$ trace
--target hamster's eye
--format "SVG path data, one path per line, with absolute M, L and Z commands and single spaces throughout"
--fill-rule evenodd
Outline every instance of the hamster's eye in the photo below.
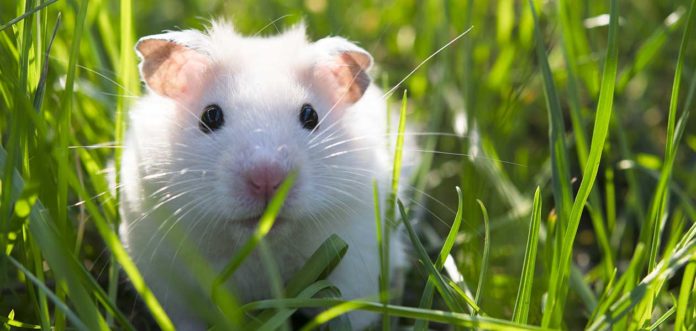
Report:
M 319 121 L 317 112 L 314 109 L 310 104 L 304 104 L 301 108 L 299 118 L 300 122 L 305 129 L 309 130 L 313 130 L 317 126 Z
M 217 104 L 212 104 L 207 106 L 203 112 L 199 123 L 199 127 L 201 131 L 207 134 L 220 128 L 224 123 L 224 115 L 222 109 Z

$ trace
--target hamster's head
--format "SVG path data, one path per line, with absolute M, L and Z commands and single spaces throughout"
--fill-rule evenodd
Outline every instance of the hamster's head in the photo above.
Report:
M 136 49 L 141 60 L 140 72 L 155 106 L 166 109 L 149 110 L 147 105 L 138 107 L 137 112 L 155 111 L 163 118 L 156 121 L 159 128 L 151 133 L 140 129 L 139 140 L 166 141 L 165 147 L 159 144 L 156 152 L 141 157 L 162 159 L 149 161 L 158 164 L 145 174 L 162 199 L 170 199 L 196 222 L 218 222 L 253 227 L 277 189 L 292 170 L 299 174 L 286 200 L 280 216 L 283 224 L 327 222 L 338 215 L 371 188 L 370 174 L 360 173 L 373 163 L 374 143 L 356 136 L 350 113 L 364 101 L 370 82 L 367 72 L 373 60 L 365 50 L 342 38 L 330 37 L 308 43 L 302 25 L 271 37 L 242 37 L 228 24 L 215 22 L 207 32 L 181 31 L 145 37 L 138 42 Z M 340 143 L 333 147 L 327 142 Z M 158 137 L 163 131 L 166 137 Z

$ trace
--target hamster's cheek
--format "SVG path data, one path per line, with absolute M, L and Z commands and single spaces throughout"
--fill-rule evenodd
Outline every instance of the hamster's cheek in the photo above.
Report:
M 334 212 L 339 207 L 336 203 L 336 198 L 339 194 L 331 187 L 332 183 L 324 176 L 317 173 L 314 168 L 309 168 L 308 171 L 301 171 L 285 206 L 284 212 L 291 218 L 301 220 L 315 218 L 319 215 L 327 215 Z

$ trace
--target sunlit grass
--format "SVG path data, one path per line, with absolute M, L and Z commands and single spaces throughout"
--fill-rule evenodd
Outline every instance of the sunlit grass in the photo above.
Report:
M 339 236 L 329 237 L 299 272 L 283 283 L 263 242 L 290 184 L 280 193 L 244 250 L 232 257 L 223 273 L 218 273 L 189 245 L 181 256 L 195 271 L 203 292 L 189 295 L 208 323 L 222 329 L 290 329 L 290 315 L 303 308 L 319 308 L 305 330 L 328 323 L 335 328 L 348 327 L 344 314 L 357 309 L 384 314 L 381 329 L 413 328 L 421 331 L 440 323 L 493 330 L 528 329 L 662 329 L 689 330 L 696 328 L 696 129 L 691 114 L 696 88 L 696 0 L 559 2 L 525 1 L 398 1 L 386 8 L 382 3 L 345 1 L 179 2 L 175 5 L 120 0 L 74 1 L 21 0 L 0 2 L 0 248 L 0 324 L 6 328 L 102 330 L 173 329 L 173 325 L 117 238 L 119 190 L 110 190 L 110 167 L 118 167 L 128 108 L 140 93 L 133 43 L 137 37 L 175 28 L 203 28 L 208 17 L 230 16 L 240 32 L 269 34 L 304 19 L 311 39 L 333 34 L 352 39 L 376 56 L 376 81 L 391 94 L 392 122 L 394 170 L 391 185 L 373 193 L 382 278 L 375 297 L 346 302 L 326 277 L 350 248 Z M 271 276 L 274 298 L 243 304 L 220 286 L 255 249 L 261 250 L 265 269 Z M 407 232 L 411 264 L 402 298 L 389 291 L 389 244 L 395 227 Z M 402 155 L 409 130 L 419 134 L 419 162 L 414 178 L 400 177 Z M 414 188 L 407 196 L 396 196 L 405 186 Z M 182 229 L 173 229 L 187 246 Z

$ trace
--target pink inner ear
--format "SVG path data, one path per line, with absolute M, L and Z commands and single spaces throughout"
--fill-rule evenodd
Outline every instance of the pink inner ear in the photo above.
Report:
M 147 85 L 158 94 L 172 98 L 179 101 L 187 101 L 198 96 L 202 90 L 210 65 L 210 60 L 204 55 L 184 46 L 172 42 L 161 40 L 148 40 L 146 44 L 139 48 L 144 58 L 142 73 Z
M 320 83 L 318 84 L 325 94 L 329 96 L 329 100 L 333 103 L 337 105 L 347 106 L 356 102 L 361 98 L 370 83 L 370 79 L 361 66 L 347 51 L 338 55 L 327 61 L 317 64 L 314 73 L 314 78 Z

